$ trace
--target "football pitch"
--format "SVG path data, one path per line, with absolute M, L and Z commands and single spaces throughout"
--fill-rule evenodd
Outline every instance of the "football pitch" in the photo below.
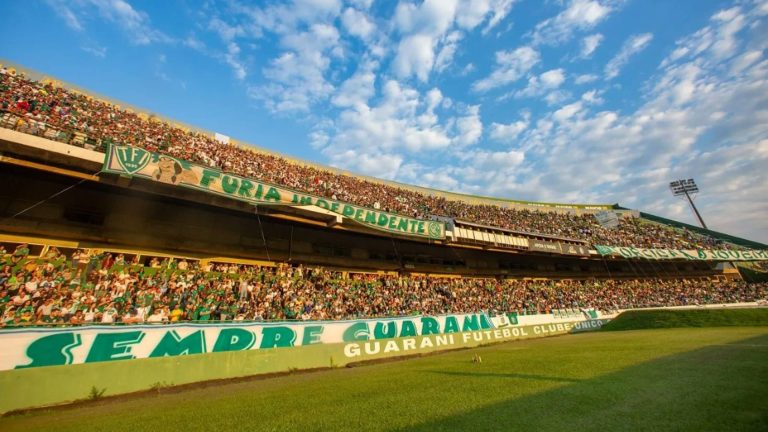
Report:
M 0 418 L 0 430 L 117 431 L 202 430 L 240 431 L 335 430 L 361 431 L 436 430 L 478 431 L 483 430 L 542 430 L 565 431 L 588 430 L 768 430 L 768 327 L 733 327 L 729 328 L 691 328 L 589 333 L 515 342 L 386 363 L 214 385 L 182 390 L 159 389 L 155 394 L 98 400 L 77 406 L 32 412 Z M 471 361 L 476 354 L 482 358 L 481 364 Z

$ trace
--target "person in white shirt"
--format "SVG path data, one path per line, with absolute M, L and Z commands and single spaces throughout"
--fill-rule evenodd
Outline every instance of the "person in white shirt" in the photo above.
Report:
M 245 278 L 241 278 L 239 285 L 239 299 L 245 299 L 246 297 L 249 293 L 248 286 L 248 282 Z
M 162 308 L 158 308 L 153 311 L 153 312 L 147 319 L 146 321 L 150 323 L 161 323 L 166 321 L 167 319 Z
M 37 291 L 39 283 L 39 278 L 36 277 L 31 279 L 25 283 L 25 289 L 28 293 L 33 294 Z
M 148 313 L 151 306 L 146 306 L 144 307 L 137 307 L 135 310 L 136 314 L 135 318 L 140 322 L 145 321 L 147 317 L 147 313 Z
M 50 316 L 53 308 L 54 306 L 54 300 L 51 298 L 49 298 L 45 300 L 44 304 L 40 305 L 37 310 L 37 314 L 38 318 L 42 317 L 43 316 Z
M 118 312 L 113 303 L 111 303 L 104 311 L 101 322 L 109 324 L 114 323 L 115 318 L 118 314 Z
M 83 321 L 86 323 L 92 323 L 94 322 L 95 314 L 95 309 L 92 305 L 84 312 L 84 316 Z
M 26 301 L 30 300 L 30 296 L 29 295 L 25 293 L 20 291 L 17 295 L 12 298 L 12 303 L 16 306 L 22 306 Z

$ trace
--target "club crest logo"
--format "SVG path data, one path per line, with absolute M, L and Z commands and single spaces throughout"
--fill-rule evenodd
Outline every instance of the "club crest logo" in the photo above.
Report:
M 121 167 L 129 174 L 133 174 L 141 170 L 147 166 L 151 158 L 151 153 L 143 149 L 129 146 L 121 146 L 114 149 L 116 150 L 117 160 Z
M 443 233 L 442 231 L 441 224 L 437 222 L 429 222 L 428 227 L 428 233 L 430 237 L 435 238 L 441 238 Z

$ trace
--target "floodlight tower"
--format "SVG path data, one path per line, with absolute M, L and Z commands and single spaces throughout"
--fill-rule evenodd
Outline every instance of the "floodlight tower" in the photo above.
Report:
M 669 186 L 674 196 L 685 197 L 688 201 L 699 222 L 704 229 L 708 229 L 693 201 L 693 198 L 699 190 L 693 179 L 681 180 L 677 180 L 670 183 Z

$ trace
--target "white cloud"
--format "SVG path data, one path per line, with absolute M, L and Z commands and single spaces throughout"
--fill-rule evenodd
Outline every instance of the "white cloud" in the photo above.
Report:
M 346 8 L 341 17 L 341 21 L 344 27 L 349 34 L 356 36 L 364 40 L 368 40 L 372 36 L 376 29 L 375 25 L 364 12 L 359 11 L 353 8 Z
M 326 24 L 318 23 L 313 25 L 306 31 L 285 35 L 281 40 L 281 44 L 286 50 L 277 58 L 272 60 L 263 71 L 264 76 L 270 80 L 270 84 L 258 87 L 252 87 L 249 92 L 252 97 L 264 100 L 269 109 L 276 112 L 297 111 L 308 111 L 313 104 L 330 96 L 335 88 L 324 76 L 331 64 L 330 56 L 339 54 L 339 34 L 336 28 Z
M 354 172 L 366 174 L 374 177 L 388 179 L 394 179 L 403 161 L 403 157 L 397 154 L 381 153 L 370 153 L 360 152 L 353 150 L 348 150 L 343 153 L 335 154 L 331 156 L 331 164 L 336 167 L 348 169 Z
M 731 56 L 736 52 L 737 47 L 736 38 L 738 33 L 744 29 L 747 18 L 739 7 L 735 7 L 720 11 L 713 15 L 710 20 L 712 24 L 703 28 L 689 36 L 676 42 L 677 47 L 662 63 L 662 67 L 676 61 L 694 57 L 706 52 L 713 58 L 722 60 Z
M 242 37 L 245 33 L 244 29 L 238 25 L 230 25 L 223 21 L 217 17 L 213 17 L 209 23 L 209 29 L 217 33 L 221 39 L 227 41 L 231 41 L 238 37 Z
M 492 2 L 491 10 L 491 14 L 487 24 L 483 29 L 482 33 L 485 35 L 503 20 L 504 20 L 511 10 L 516 0 L 497 0 Z
M 571 0 L 565 9 L 556 16 L 545 20 L 537 24 L 531 34 L 533 45 L 545 44 L 550 45 L 556 45 L 570 40 L 575 32 L 590 30 L 609 16 L 617 7 L 619 2 L 607 0 Z
M 515 2 L 514 0 L 464 0 L 459 3 L 458 7 L 456 20 L 459 27 L 470 30 L 475 28 L 488 18 L 488 24 L 483 28 L 482 33 L 485 34 L 491 30 L 509 14 Z
M 373 0 L 348 0 L 348 4 L 349 3 L 355 6 L 359 9 L 363 10 L 367 10 L 370 9 L 371 5 L 373 4 Z
M 250 75 L 246 62 L 232 54 L 253 45 L 246 40 L 275 36 L 282 50 L 274 58 L 262 60 L 267 65 L 261 70 L 266 82 L 248 86 L 248 93 L 275 112 L 310 111 L 313 106 L 329 98 L 334 105 L 345 108 L 355 103 L 366 102 L 360 94 L 352 95 L 352 87 L 368 86 L 372 82 L 370 74 L 363 74 L 346 83 L 347 88 L 337 91 L 336 87 L 344 79 L 351 79 L 346 75 L 352 56 L 376 60 L 378 65 L 387 65 L 393 77 L 405 81 L 412 78 L 426 84 L 433 73 L 440 73 L 451 68 L 460 48 L 460 43 L 468 32 L 483 26 L 487 30 L 495 26 L 508 15 L 515 0 L 427 0 L 419 2 L 406 0 L 398 2 L 390 20 L 374 19 L 371 9 L 372 1 L 355 1 L 343 3 L 339 0 L 294 0 L 289 3 L 257 7 L 234 2 L 228 5 L 226 22 L 218 17 L 210 21 L 209 29 L 218 34 L 228 49 L 219 57 L 235 70 L 236 76 L 243 77 Z M 360 53 L 360 44 L 351 42 L 351 37 L 360 38 L 364 52 Z
M 333 159 L 338 159 L 337 155 L 351 148 L 365 152 L 377 147 L 383 152 L 390 152 L 397 149 L 409 152 L 418 152 L 445 148 L 452 143 L 445 127 L 440 125 L 434 111 L 442 97 L 438 91 L 429 91 L 426 98 L 422 98 L 418 91 L 402 85 L 396 81 L 390 80 L 383 85 L 381 101 L 372 106 L 361 104 L 341 113 L 332 132 L 331 145 L 323 151 Z
M 601 92 L 596 90 L 593 90 L 583 93 L 580 99 L 588 104 L 594 105 L 598 105 L 604 102 L 601 96 Z
M 594 202 L 619 202 L 623 205 L 686 221 L 694 222 L 683 202 L 673 198 L 666 187 L 673 178 L 695 177 L 701 188 L 697 204 L 711 228 L 763 241 L 768 241 L 768 202 L 754 198 L 768 195 L 768 112 L 764 107 L 768 105 L 768 61 L 757 57 L 750 48 L 723 58 L 714 40 L 701 50 L 699 37 L 682 38 L 675 49 L 687 52 L 664 61 L 658 76 L 651 77 L 641 106 L 630 113 L 596 110 L 602 100 L 600 92 L 593 90 L 583 93 L 579 101 L 562 106 L 541 118 L 517 137 L 517 143 L 526 156 L 525 161 L 516 169 L 529 174 L 501 186 L 486 189 L 494 193 L 540 200 Z M 721 19 L 713 19 L 709 25 L 695 34 L 719 34 L 728 39 L 730 33 L 725 29 L 736 17 L 732 15 Z M 737 47 L 763 43 L 755 26 L 751 43 L 745 44 L 747 33 L 737 33 L 733 45 Z M 762 18 L 755 10 L 741 12 L 744 28 L 750 28 Z M 471 189 L 467 183 L 458 178 L 459 188 Z M 737 74 L 729 74 L 734 68 L 741 71 Z
M 402 2 L 398 4 L 393 21 L 397 29 L 403 36 L 398 45 L 395 58 L 392 63 L 395 74 L 400 78 L 408 78 L 415 75 L 421 82 L 426 82 L 435 64 L 436 54 L 443 37 L 453 25 L 456 13 L 457 1 L 453 0 L 442 1 L 436 0 L 427 0 L 418 6 L 409 2 Z M 455 47 L 450 47 L 450 42 L 441 59 L 441 68 L 447 67 L 447 61 L 452 58 Z
M 737 47 L 736 40 L 736 34 L 741 31 L 744 25 L 744 18 L 739 7 L 735 7 L 724 11 L 721 11 L 713 16 L 713 20 L 720 23 L 718 33 L 711 49 L 716 58 L 724 59 L 732 56 L 735 52 Z
M 496 66 L 490 76 L 474 82 L 472 86 L 473 90 L 482 92 L 511 83 L 518 80 L 540 61 L 540 57 L 539 52 L 529 46 L 524 46 L 511 51 L 500 51 L 496 52 Z
M 245 67 L 238 58 L 240 52 L 240 48 L 237 44 L 233 42 L 229 42 L 227 45 L 227 51 L 224 55 L 225 60 L 228 65 L 232 68 L 236 78 L 239 80 L 243 80 L 246 76 L 247 72 Z
M 206 51 L 201 49 L 199 42 L 194 39 L 187 38 L 184 44 L 194 49 L 200 50 L 222 61 L 230 66 L 235 76 L 239 80 L 244 80 L 247 74 L 247 69 L 239 55 L 241 51 L 240 47 L 236 41 L 237 38 L 243 37 L 246 33 L 245 29 L 239 25 L 231 25 L 225 22 L 218 17 L 213 17 L 208 24 L 208 29 L 216 33 L 224 44 L 226 49 L 223 53 L 215 53 L 211 54 Z
M 557 89 L 548 92 L 543 99 L 548 105 L 552 106 L 557 105 L 571 98 L 572 94 L 568 91 Z
M 475 65 L 473 63 L 469 63 L 459 72 L 459 76 L 465 76 L 475 71 L 476 69 Z
M 134 9 L 130 4 L 123 0 L 81 0 L 68 2 L 61 0 L 47 0 L 47 2 L 69 27 L 77 31 L 84 31 L 83 22 L 91 10 L 95 10 L 100 17 L 120 27 L 127 35 L 132 43 L 139 45 L 145 45 L 157 42 L 166 43 L 173 42 L 172 38 L 152 27 L 149 17 L 145 12 Z
M 748 51 L 742 54 L 735 59 L 730 70 L 730 74 L 738 74 L 747 69 L 751 66 L 763 58 L 763 52 L 756 50 L 751 50 L 753 51 Z
M 441 72 L 447 68 L 452 62 L 460 41 L 462 37 L 462 33 L 458 31 L 453 31 L 446 36 L 442 47 L 435 60 L 434 68 L 437 72 Z
M 333 22 L 339 15 L 342 7 L 340 0 L 294 0 L 289 3 L 278 3 L 262 8 L 233 4 L 231 9 L 246 15 L 248 19 L 250 33 L 258 36 L 264 31 L 270 31 L 280 35 L 288 35 L 313 24 Z
M 540 81 L 543 87 L 548 88 L 555 88 L 560 86 L 565 80 L 565 75 L 564 70 L 560 68 L 548 71 L 540 75 Z
M 649 45 L 653 38 L 652 33 L 645 33 L 643 34 L 633 35 L 623 44 L 620 50 L 605 66 L 605 78 L 609 80 L 614 78 L 619 75 L 621 69 L 628 63 L 632 56 L 644 50 Z
M 289 3 L 283 3 L 261 7 L 257 7 L 231 2 L 227 8 L 227 22 L 212 22 L 211 27 L 225 43 L 226 53 L 218 56 L 233 68 L 237 77 L 245 77 L 247 72 L 244 63 L 232 54 L 240 52 L 240 47 L 254 46 L 253 39 L 258 40 L 268 33 L 272 33 L 281 49 L 274 57 L 263 60 L 262 74 L 266 81 L 247 86 L 249 96 L 262 101 L 268 109 L 274 112 L 307 112 L 317 103 L 328 99 L 335 92 L 335 87 L 328 75 L 333 72 L 331 67 L 333 60 L 343 58 L 345 47 L 336 25 L 337 19 L 343 25 L 351 19 L 359 19 L 358 26 L 351 31 L 359 37 L 371 37 L 375 29 L 370 22 L 362 19 L 364 13 L 354 9 L 345 10 L 342 17 L 342 3 L 338 0 L 294 0 Z M 365 10 L 366 2 L 358 2 L 357 7 Z
M 482 135 L 483 127 L 479 111 L 480 106 L 478 105 L 468 107 L 464 116 L 457 118 L 456 123 L 456 128 L 457 134 L 452 141 L 459 146 L 464 146 L 477 143 Z
M 97 57 L 101 58 L 105 58 L 108 50 L 106 47 L 100 46 L 93 44 L 81 47 L 82 50 Z
M 581 51 L 578 58 L 585 59 L 590 58 L 595 51 L 598 47 L 604 38 L 604 36 L 598 33 L 586 37 L 582 39 L 582 44 Z
M 582 75 L 577 75 L 574 80 L 575 84 L 579 85 L 584 84 L 585 84 L 596 81 L 599 77 L 597 75 L 593 74 L 580 74 Z
M 395 59 L 393 61 L 393 66 L 397 75 L 402 78 L 406 78 L 412 75 L 417 76 L 422 82 L 426 82 L 432 69 L 434 62 L 434 53 L 433 46 L 434 42 L 431 36 L 424 34 L 417 34 L 406 37 L 400 41 Z
M 348 105 L 336 119 L 315 131 L 313 139 L 332 165 L 386 178 L 394 178 L 400 175 L 401 164 L 409 157 L 413 158 L 406 172 L 412 172 L 416 169 L 413 160 L 444 152 L 449 152 L 475 144 L 482 136 L 483 126 L 478 105 L 453 107 L 437 88 L 433 88 L 423 94 L 394 80 L 387 80 L 381 87 L 380 96 L 367 103 L 359 101 Z M 368 164 L 378 158 L 388 162 L 382 165 Z
M 171 38 L 159 31 L 151 27 L 148 15 L 144 12 L 135 10 L 131 5 L 122 0 L 89 0 L 98 10 L 101 16 L 123 28 L 129 35 L 134 43 L 141 45 L 157 42 L 172 42 Z
M 183 46 L 187 47 L 200 52 L 205 53 L 207 50 L 207 48 L 203 42 L 193 35 L 190 35 L 181 42 Z
M 425 83 L 433 71 L 442 72 L 450 66 L 457 50 L 459 41 L 464 37 L 464 33 L 472 30 L 487 21 L 483 34 L 493 28 L 507 16 L 514 4 L 513 0 L 426 0 L 419 5 L 406 1 L 398 3 L 393 19 L 393 27 L 402 37 L 397 46 L 393 69 L 398 78 L 405 79 L 414 76 Z
M 528 128 L 530 117 L 529 115 L 525 115 L 522 119 L 508 124 L 492 123 L 491 127 L 490 138 L 497 141 L 508 142 L 512 142 L 524 131 Z
M 444 165 L 434 169 L 417 164 L 406 164 L 405 169 L 401 169 L 399 178 L 405 181 L 416 182 L 437 189 L 485 194 L 497 189 L 499 185 L 507 186 L 517 184 L 519 175 L 523 174 L 520 167 L 525 160 L 525 153 L 517 150 L 500 151 L 473 150 L 461 153 L 456 157 L 457 163 Z
M 552 118 L 557 121 L 562 123 L 566 120 L 570 119 L 580 112 L 582 109 L 583 105 L 581 101 L 578 101 L 573 103 L 566 105 L 557 110 L 553 113 Z
M 477 151 L 467 156 L 476 161 L 475 166 L 482 169 L 492 171 L 503 170 L 515 167 L 522 163 L 525 157 L 523 152 L 517 151 L 503 151 L 499 152 Z
M 528 81 L 527 85 L 524 89 L 514 92 L 513 95 L 518 98 L 527 97 L 538 97 L 550 92 L 549 103 L 556 102 L 561 99 L 560 94 L 552 92 L 554 90 L 561 86 L 565 80 L 565 71 L 561 68 L 547 71 L 538 76 L 531 76 Z
M 398 3 L 395 13 L 394 22 L 398 30 L 403 34 L 420 33 L 436 36 L 441 35 L 448 31 L 454 21 L 458 4 L 458 0 L 426 0 L 420 5 L 416 5 L 407 1 Z
M 46 0 L 50 7 L 52 7 L 59 17 L 63 19 L 67 26 L 76 31 L 83 31 L 83 26 L 75 13 L 69 6 L 69 2 L 65 0 Z
M 331 101 L 335 105 L 341 107 L 352 107 L 367 104 L 368 100 L 375 94 L 375 87 L 376 75 L 374 71 L 378 65 L 374 62 L 369 61 L 361 64 L 356 73 L 342 84 L 334 96 Z

